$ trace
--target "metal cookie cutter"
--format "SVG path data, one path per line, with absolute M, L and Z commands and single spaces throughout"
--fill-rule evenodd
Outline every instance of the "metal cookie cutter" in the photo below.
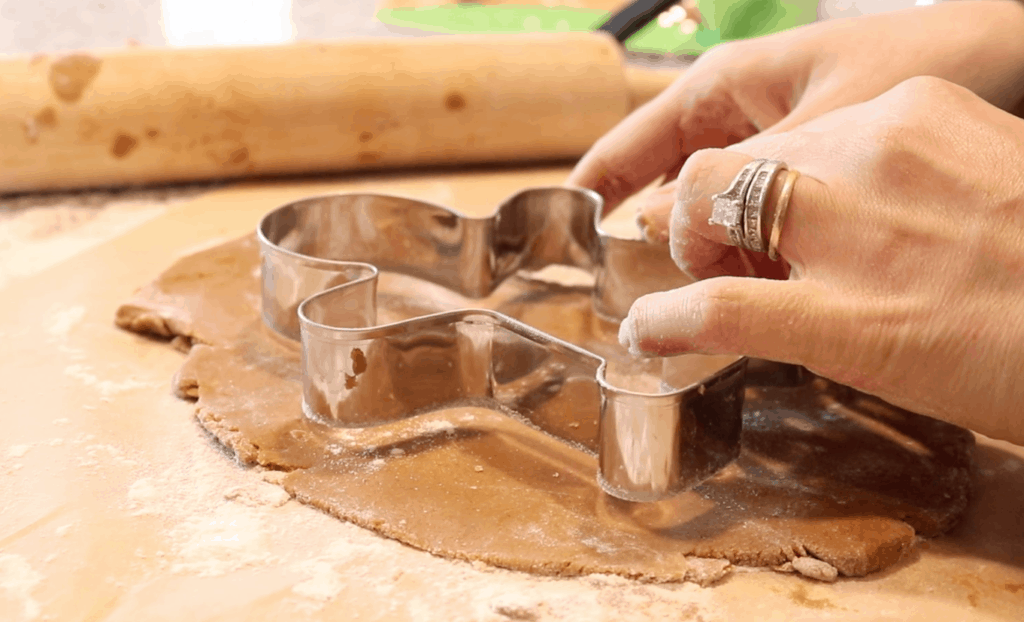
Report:
M 641 241 L 610 236 L 600 228 L 602 197 L 588 190 L 551 187 L 524 190 L 505 200 L 490 218 L 470 218 L 443 207 L 406 198 L 373 194 L 347 194 L 307 198 L 270 211 L 257 226 L 262 258 L 262 310 L 265 323 L 287 338 L 302 340 L 303 412 L 314 420 L 339 427 L 369 427 L 453 405 L 482 404 L 517 417 L 558 438 L 598 453 L 600 482 L 606 493 L 625 500 L 652 501 L 689 489 L 730 463 L 739 454 L 745 359 L 737 359 L 690 386 L 672 387 L 672 359 L 666 359 L 661 393 L 642 393 L 615 387 L 606 379 L 607 365 L 603 358 L 495 311 L 471 309 L 439 313 L 384 325 L 377 325 L 377 269 L 419 277 L 469 297 L 484 298 L 515 272 L 557 264 L 580 267 L 595 275 L 594 310 L 610 318 L 623 318 L 636 297 L 679 284 L 680 274 L 665 249 Z

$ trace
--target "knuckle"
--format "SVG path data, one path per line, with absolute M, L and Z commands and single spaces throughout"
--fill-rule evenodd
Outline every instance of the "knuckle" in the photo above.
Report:
M 888 192 L 903 188 L 910 189 L 920 182 L 920 175 L 925 174 L 932 166 L 937 143 L 936 130 L 931 120 L 934 116 L 932 107 L 916 106 L 909 109 L 897 110 L 873 123 L 868 134 L 866 170 Z
M 871 132 L 874 160 L 888 160 L 895 156 L 898 162 L 899 154 L 911 151 L 915 138 L 915 125 L 902 118 L 889 118 L 874 125 Z
M 721 66 L 731 66 L 735 60 L 743 57 L 744 41 L 733 41 L 716 45 L 700 55 L 699 59 L 694 63 L 694 67 L 704 67 L 708 65 Z
M 948 93 L 953 85 L 949 82 L 943 79 L 934 76 L 926 75 L 919 75 L 904 80 L 895 87 L 903 93 L 912 97 L 925 97 Z
M 899 92 L 890 91 L 887 95 L 888 101 L 881 101 L 884 107 L 882 113 L 871 120 L 867 135 L 874 145 L 874 151 L 881 155 L 889 153 L 913 150 L 921 133 L 930 126 L 934 118 L 934 101 L 913 95 L 907 89 L 916 88 L 911 86 L 906 87 L 898 86 Z
M 749 88 L 749 83 L 754 76 L 764 52 L 749 41 L 736 40 L 717 45 L 703 53 L 687 74 L 694 73 L 703 77 L 706 92 L 720 95 Z
M 924 75 L 912 77 L 901 82 L 885 94 L 890 98 L 889 104 L 899 116 L 911 121 L 923 121 L 933 116 L 936 108 L 951 100 L 960 98 L 965 89 L 938 77 Z

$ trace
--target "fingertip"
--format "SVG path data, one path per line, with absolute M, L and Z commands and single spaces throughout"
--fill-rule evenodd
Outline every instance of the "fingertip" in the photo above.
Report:
M 570 183 L 593 189 L 604 197 L 609 211 L 668 171 L 674 171 L 686 154 L 681 152 L 682 136 L 679 124 L 681 116 L 677 94 L 668 90 L 635 111 L 595 142 L 577 165 L 569 179 Z
M 619 342 L 634 358 L 643 358 L 644 354 L 640 349 L 637 334 L 635 318 L 631 311 L 630 315 L 625 318 L 620 324 L 618 335 Z
M 606 215 L 615 209 L 626 198 L 635 192 L 633 187 L 626 178 L 612 173 L 605 166 L 588 162 L 586 157 L 570 175 L 565 182 L 566 186 L 593 190 L 602 197 L 603 201 L 602 215 Z
M 689 295 L 689 290 L 685 287 L 675 290 L 651 294 L 641 297 L 634 302 L 627 318 L 620 326 L 619 340 L 634 356 L 641 357 L 668 356 L 689 352 L 692 348 L 692 337 L 699 332 L 703 321 L 702 316 L 703 312 L 698 300 Z
M 592 162 L 592 158 L 585 154 L 576 164 L 563 184 L 570 187 L 593 188 L 597 176 L 594 171 L 594 167 Z

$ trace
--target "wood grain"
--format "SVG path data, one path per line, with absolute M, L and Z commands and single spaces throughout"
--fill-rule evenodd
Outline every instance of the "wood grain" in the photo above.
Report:
M 661 91 L 678 73 L 624 69 L 621 49 L 610 37 L 592 32 L 493 36 L 477 35 L 355 40 L 270 47 L 187 49 L 132 49 L 0 60 L 0 192 L 157 183 L 207 179 L 488 162 L 563 160 L 576 157 L 639 104 Z

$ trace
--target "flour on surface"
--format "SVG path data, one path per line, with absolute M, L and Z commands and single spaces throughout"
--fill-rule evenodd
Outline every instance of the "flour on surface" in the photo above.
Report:
M 115 238 L 163 214 L 171 204 L 194 197 L 207 188 L 199 185 L 192 187 L 153 189 L 107 190 L 44 194 L 0 198 L 0 288 L 13 280 L 30 277 L 102 243 Z
M 101 397 L 110 397 L 130 390 L 159 388 L 159 384 L 151 382 L 143 382 L 130 378 L 119 381 L 101 379 L 97 376 L 93 367 L 85 364 L 76 363 L 65 367 L 64 374 L 81 382 L 87 386 L 96 388 Z
M 266 525 L 268 514 L 286 502 L 291 497 L 278 487 L 260 480 L 257 473 L 237 470 L 236 466 L 226 463 L 222 456 L 202 438 L 196 438 L 196 445 L 183 453 L 181 459 L 154 474 L 138 478 L 126 489 L 126 509 L 134 516 L 149 516 L 160 520 L 170 550 L 160 557 L 159 566 L 172 573 L 206 577 L 223 575 L 246 567 L 264 565 L 275 561 L 275 556 L 270 553 L 273 533 Z
M 80 324 L 84 317 L 86 312 L 86 308 L 80 305 L 54 311 L 51 315 L 51 322 L 47 329 L 47 332 L 52 340 L 66 340 L 69 336 L 73 328 Z
M 30 566 L 23 556 L 11 554 L 0 554 L 0 593 L 3 599 L 8 601 L 8 605 L 15 604 L 14 608 L 9 609 L 12 613 L 16 612 L 16 616 L 12 622 L 20 620 L 27 622 L 38 619 L 41 613 L 41 606 L 34 598 L 32 593 L 42 580 L 44 576 Z
M 297 564 L 296 569 L 305 574 L 306 578 L 293 586 L 292 591 L 296 594 L 316 601 L 325 602 L 331 600 L 340 593 L 343 587 L 343 579 L 331 563 L 321 560 L 307 560 Z
M 110 465 L 117 465 L 125 467 L 133 467 L 138 464 L 136 460 L 127 457 L 122 450 L 112 445 L 106 444 L 91 444 L 84 447 L 84 456 L 78 459 L 78 466 L 84 468 L 96 467 L 103 464 Z
M 26 455 L 32 447 L 31 445 L 24 444 L 22 445 L 17 445 L 9 447 L 6 455 L 9 458 L 20 458 Z

